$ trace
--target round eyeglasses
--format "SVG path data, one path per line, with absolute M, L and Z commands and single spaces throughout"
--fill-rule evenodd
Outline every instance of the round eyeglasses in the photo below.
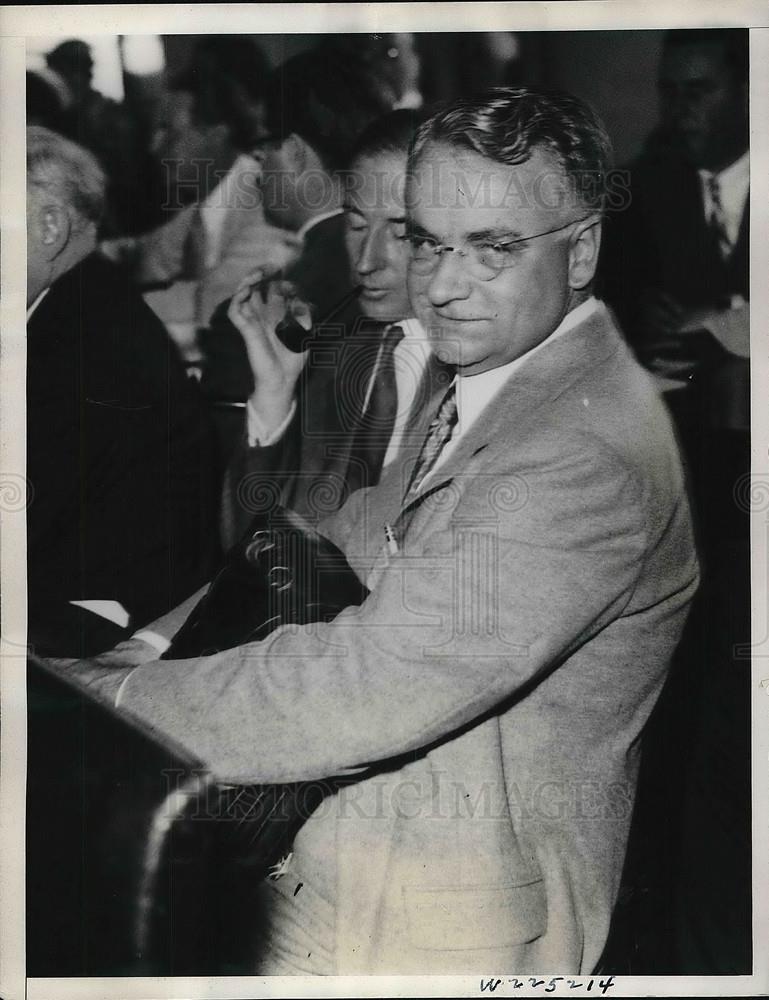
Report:
M 576 224 L 583 222 L 591 216 L 585 216 L 548 230 L 515 239 L 491 242 L 486 240 L 468 243 L 463 247 L 454 247 L 438 243 L 434 238 L 420 232 L 410 231 L 407 236 L 411 249 L 411 268 L 413 273 L 426 276 L 432 274 L 437 268 L 439 262 L 445 253 L 455 253 L 464 258 L 467 272 L 474 277 L 483 280 L 491 280 L 504 270 L 516 265 L 519 258 L 517 249 L 518 245 L 543 236 L 561 232 Z

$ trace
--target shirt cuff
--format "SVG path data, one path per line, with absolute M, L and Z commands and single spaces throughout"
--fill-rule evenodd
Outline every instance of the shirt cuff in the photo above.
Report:
M 133 634 L 132 638 L 141 640 L 151 646 L 161 655 L 167 651 L 171 644 L 170 640 L 156 632 L 149 630 L 142 630 Z
M 705 325 L 708 330 L 729 353 L 746 359 L 750 357 L 749 306 L 746 302 L 739 307 L 714 313 L 707 318 Z
M 271 431 L 265 421 L 259 414 L 250 397 L 246 405 L 247 422 L 247 434 L 249 447 L 268 447 L 278 442 L 286 432 L 296 412 L 296 400 L 293 400 L 287 415 L 276 428 Z

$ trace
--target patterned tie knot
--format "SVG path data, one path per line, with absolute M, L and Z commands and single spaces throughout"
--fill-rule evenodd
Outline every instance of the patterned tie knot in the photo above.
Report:
M 436 416 L 431 423 L 423 446 L 414 468 L 409 485 L 404 496 L 403 506 L 407 505 L 418 493 L 422 484 L 435 465 L 441 452 L 452 436 L 458 417 L 456 393 L 456 382 L 454 382 L 445 395 L 441 403 Z
M 431 424 L 428 433 L 428 437 L 434 428 L 439 429 L 443 432 L 448 432 L 449 438 L 458 419 L 458 411 L 456 395 L 456 382 L 453 382 L 444 397 L 441 403 L 436 416 Z

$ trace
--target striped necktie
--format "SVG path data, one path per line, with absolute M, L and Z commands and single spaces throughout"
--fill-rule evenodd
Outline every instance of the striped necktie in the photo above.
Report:
M 711 175 L 708 180 L 708 188 L 711 200 L 711 210 L 709 225 L 720 256 L 724 260 L 728 259 L 733 249 L 733 245 L 727 230 L 725 213 L 721 197 L 721 191 L 719 179 L 716 175 Z
M 458 419 L 456 392 L 456 382 L 454 382 L 445 395 L 441 403 L 436 416 L 430 425 L 423 445 L 413 470 L 409 484 L 404 495 L 402 504 L 404 508 L 417 496 L 424 481 L 435 465 L 443 449 L 451 438 Z

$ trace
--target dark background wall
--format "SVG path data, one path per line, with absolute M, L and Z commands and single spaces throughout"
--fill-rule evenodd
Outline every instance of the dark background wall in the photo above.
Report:
M 654 125 L 657 113 L 656 74 L 663 32 L 658 30 L 628 30 L 622 31 L 516 32 L 519 54 L 513 74 L 512 83 L 539 83 L 563 88 L 590 102 L 602 117 L 614 142 L 617 162 L 624 163 L 637 154 L 644 138 Z M 423 58 L 423 85 L 428 99 L 448 97 L 484 85 L 484 68 L 480 51 L 480 33 L 464 34 L 434 33 L 418 37 L 417 43 Z M 293 55 L 315 44 L 318 35 L 271 35 L 265 34 L 256 37 L 273 65 L 278 65 Z M 195 37 L 191 35 L 164 35 L 168 74 L 170 79 L 186 65 Z
M 663 31 L 644 31 L 593 31 L 553 32 L 542 36 L 543 82 L 569 90 L 592 104 L 601 116 L 614 143 L 617 162 L 622 163 L 630 159 L 639 151 L 642 142 L 657 120 L 656 72 L 662 45 Z

